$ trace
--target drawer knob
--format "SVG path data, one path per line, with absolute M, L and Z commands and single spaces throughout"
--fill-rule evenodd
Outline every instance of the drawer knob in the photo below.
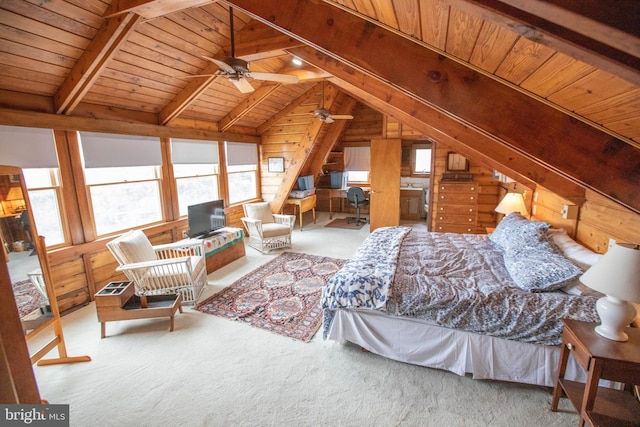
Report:
M 568 350 L 572 351 L 574 348 L 574 347 L 571 343 L 567 343 L 566 346 Z

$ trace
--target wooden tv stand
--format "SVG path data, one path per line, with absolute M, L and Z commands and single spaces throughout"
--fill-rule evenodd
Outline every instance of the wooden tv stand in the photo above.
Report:
M 227 227 L 215 235 L 204 238 L 206 269 L 207 274 L 209 274 L 233 261 L 246 255 L 244 241 L 242 237 L 242 229 Z

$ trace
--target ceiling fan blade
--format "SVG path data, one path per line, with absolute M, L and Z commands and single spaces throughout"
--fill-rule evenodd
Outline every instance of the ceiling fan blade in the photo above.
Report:
M 235 78 L 229 78 L 229 81 L 231 81 L 241 93 L 250 93 L 255 91 L 255 90 L 252 86 L 246 79 L 242 78 L 237 79 Z
M 295 84 L 299 82 L 299 78 L 295 75 L 283 74 L 268 73 L 260 72 L 250 72 L 245 76 L 258 80 L 271 81 L 284 83 L 288 83 Z
M 209 57 L 205 56 L 202 57 L 214 63 L 223 71 L 227 73 L 236 73 L 236 70 L 224 61 Z
M 334 119 L 345 119 L 347 120 L 355 118 L 351 115 L 332 115 L 331 117 Z
M 174 76 L 177 78 L 184 79 L 194 78 L 207 77 L 219 76 L 219 74 L 201 74 L 199 75 L 178 76 Z

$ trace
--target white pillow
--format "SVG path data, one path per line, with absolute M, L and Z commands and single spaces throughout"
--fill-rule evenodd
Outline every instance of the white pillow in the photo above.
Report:
M 576 242 L 568 235 L 564 229 L 551 229 L 549 232 L 549 237 L 554 244 L 560 248 L 564 256 L 579 266 L 585 271 L 599 261 L 602 255 L 594 252 Z

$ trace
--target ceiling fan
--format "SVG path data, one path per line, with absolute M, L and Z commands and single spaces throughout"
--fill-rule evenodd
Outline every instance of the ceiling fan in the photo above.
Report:
M 332 123 L 336 120 L 340 120 L 345 119 L 347 120 L 355 118 L 351 115 L 332 115 L 330 111 L 324 107 L 324 80 L 322 83 L 322 101 L 321 108 L 314 110 L 312 114 L 323 122 L 328 124 Z
M 235 57 L 234 22 L 233 15 L 233 8 L 229 8 L 230 21 L 231 43 L 231 56 L 221 60 L 205 56 L 204 58 L 216 64 L 220 70 L 220 74 L 215 75 L 227 78 L 242 93 L 249 93 L 255 90 L 249 82 L 250 79 L 294 84 L 299 82 L 299 78 L 295 75 L 258 72 L 254 72 L 250 71 L 248 62 Z M 199 77 L 203 75 L 198 75 L 193 77 Z

